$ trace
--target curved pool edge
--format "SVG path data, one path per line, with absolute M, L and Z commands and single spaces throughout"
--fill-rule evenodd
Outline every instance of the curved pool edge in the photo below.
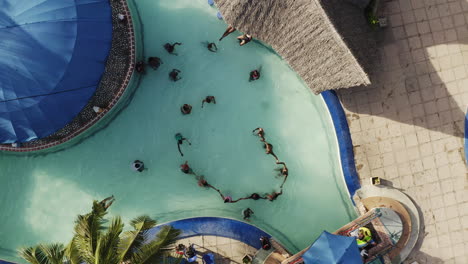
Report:
M 90 119 L 86 124 L 75 130 L 65 137 L 60 139 L 35 146 L 27 147 L 14 147 L 9 145 L 0 145 L 0 151 L 9 154 L 40 154 L 58 151 L 79 143 L 86 138 L 97 132 L 108 124 L 120 111 L 126 103 L 126 102 L 133 92 L 139 81 L 139 76 L 134 73 L 135 63 L 136 59 L 142 56 L 142 41 L 137 41 L 138 34 L 140 26 L 139 19 L 135 19 L 131 9 L 132 1 L 122 0 L 118 0 L 122 5 L 124 9 L 123 13 L 128 19 L 128 28 L 130 47 L 130 64 L 127 70 L 122 84 L 115 94 L 113 98 L 106 108 L 102 112 L 97 114 L 94 118 Z
M 465 160 L 466 164 L 468 164 L 468 108 L 467 108 L 465 117 L 464 136 L 464 142 Z
M 340 161 L 344 179 L 351 201 L 354 205 L 353 197 L 357 190 L 361 188 L 359 177 L 356 168 L 355 164 L 353 146 L 350 131 L 344 110 L 338 97 L 335 91 L 330 90 L 320 93 L 328 109 L 334 126 L 339 149 Z
M 248 245 L 257 249 L 261 249 L 260 237 L 264 236 L 269 238 L 273 237 L 271 235 L 259 228 L 251 224 L 233 219 L 221 217 L 196 217 L 192 218 L 187 218 L 168 222 L 159 225 L 152 229 L 150 234 L 154 235 L 164 226 L 170 225 L 174 228 L 182 231 L 182 233 L 177 239 L 182 239 L 197 236 L 213 236 L 224 237 L 240 241 Z

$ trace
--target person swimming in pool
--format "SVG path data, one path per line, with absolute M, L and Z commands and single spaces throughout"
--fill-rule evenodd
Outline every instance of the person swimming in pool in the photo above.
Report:
M 278 196 L 282 195 L 282 189 L 279 193 L 275 191 L 270 194 L 267 195 L 267 199 L 270 201 L 272 201 L 276 200 Z
M 206 96 L 206 97 L 202 102 L 202 109 L 204 106 L 205 101 L 207 103 L 209 103 L 214 102 L 212 103 L 216 104 L 216 100 L 214 96 Z
M 195 175 L 195 174 L 191 168 L 188 164 L 188 162 L 187 160 L 184 164 L 180 165 L 180 168 L 183 173 L 187 174 L 191 174 Z
M 215 51 L 216 53 L 218 49 L 215 43 L 208 43 L 207 45 L 207 49 L 210 51 L 215 53 Z
M 186 115 L 191 113 L 192 107 L 192 106 L 188 104 L 184 104 L 181 108 L 181 110 L 182 114 Z
M 181 73 L 181 71 L 177 69 L 173 69 L 169 74 L 169 77 L 171 81 L 175 82 L 181 79 L 183 78 L 179 76 L 179 73 Z
M 163 64 L 162 60 L 160 58 L 156 57 L 149 57 L 148 59 L 148 63 L 150 66 L 151 67 L 155 70 L 157 70 L 159 68 L 161 64 Z
M 249 209 L 251 208 L 247 208 L 243 210 L 242 213 L 243 219 L 247 221 L 250 221 L 250 217 L 254 214 L 253 210 Z
M 258 135 L 259 136 L 261 141 L 264 142 L 265 140 L 265 136 L 264 138 L 265 133 L 264 129 L 260 127 L 257 128 L 252 131 L 252 132 Z M 259 132 L 256 132 L 257 131 Z
M 132 169 L 136 171 L 141 172 L 146 169 L 145 168 L 145 167 L 143 162 L 138 160 L 135 160 L 132 164 Z
M 268 154 L 272 155 L 275 159 L 277 161 L 279 161 L 277 156 L 276 155 L 273 151 L 273 145 L 272 145 L 269 143 L 265 141 L 263 141 L 265 150 L 266 150 L 266 154 Z
M 248 34 L 244 34 L 242 35 L 237 37 L 237 38 L 239 41 L 239 45 L 242 46 L 248 43 L 252 40 L 252 36 Z
M 229 25 L 227 29 L 225 31 L 222 36 L 219 40 L 220 41 L 227 36 L 233 32 L 237 30 L 233 27 Z
M 249 82 L 257 80 L 260 78 L 260 71 L 258 70 L 254 70 L 250 72 Z
M 109 197 L 108 197 L 103 200 L 99 202 L 99 206 L 100 204 L 104 209 L 105 212 L 112 204 L 115 200 L 114 195 L 113 195 Z
M 265 197 L 261 197 L 258 193 L 254 193 L 250 195 L 247 199 L 259 200 L 260 199 L 266 199 Z
M 175 133 L 175 138 L 177 142 L 178 150 L 182 157 L 183 156 L 184 156 L 180 148 L 180 145 L 184 144 L 183 143 L 183 141 L 187 141 L 188 144 L 191 145 L 190 141 L 187 138 L 183 137 L 181 133 L 177 133 L 176 135 Z
M 135 69 L 137 72 L 138 73 L 145 73 L 145 65 L 143 61 L 140 61 L 135 64 Z
M 179 55 L 176 53 L 174 53 L 175 47 L 177 45 L 182 45 L 182 43 L 176 42 L 174 44 L 166 43 L 164 46 L 164 47 L 168 53 L 172 54 L 173 55 Z
M 196 176 L 196 178 L 198 182 L 197 182 L 200 187 L 204 187 L 211 188 L 209 187 L 213 188 L 207 181 L 204 177 L 203 175 L 199 175 L 201 176 Z M 216 190 L 215 187 L 214 189 Z

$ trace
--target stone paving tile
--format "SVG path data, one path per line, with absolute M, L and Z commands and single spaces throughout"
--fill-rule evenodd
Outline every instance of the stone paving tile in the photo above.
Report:
M 347 116 L 353 142 L 357 169 L 363 185 L 370 184 L 369 178 L 373 176 L 382 177 L 414 199 L 422 214 L 425 227 L 421 234 L 422 239 L 406 263 L 417 261 L 421 263 L 468 263 L 468 172 L 464 157 L 463 144 L 464 118 L 468 103 L 468 0 L 388 0 L 383 2 L 384 15 L 389 18 L 389 26 L 379 32 L 379 49 L 381 61 L 371 75 L 372 85 L 368 87 L 359 87 L 339 90 L 339 95 Z

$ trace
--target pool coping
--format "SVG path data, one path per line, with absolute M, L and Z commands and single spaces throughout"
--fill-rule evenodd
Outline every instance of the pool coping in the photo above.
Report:
M 465 157 L 465 161 L 468 165 L 468 108 L 467 108 L 465 117 L 464 136 L 464 145 Z
M 118 91 L 116 92 L 114 97 L 106 108 L 103 109 L 103 112 L 99 113 L 93 118 L 86 123 L 85 125 L 74 131 L 65 137 L 61 139 L 55 141 L 32 147 L 14 147 L 6 145 L 0 145 L 0 151 L 17 152 L 30 152 L 42 150 L 57 146 L 67 142 L 80 136 L 86 131 L 91 128 L 96 124 L 114 108 L 117 104 L 129 85 L 133 75 L 135 66 L 136 50 L 135 36 L 134 25 L 131 13 L 129 9 L 128 4 L 126 0 L 119 0 L 124 8 L 124 15 L 127 19 L 128 23 L 127 23 L 129 35 L 130 49 L 130 64 L 125 75 L 124 81 Z
M 330 91 L 325 91 L 320 94 L 325 102 L 329 111 L 335 130 L 336 137 L 338 142 L 341 167 L 344 179 L 351 201 L 354 205 L 353 197 L 357 190 L 361 188 L 359 177 L 355 165 L 353 145 L 349 128 L 345 113 L 341 103 L 335 91 L 328 90 Z
M 173 228 L 181 230 L 182 232 L 178 239 L 182 239 L 197 236 L 210 236 L 225 237 L 239 241 L 259 250 L 262 246 L 260 241 L 260 237 L 264 236 L 272 239 L 272 236 L 258 227 L 251 224 L 230 218 L 220 217 L 195 217 L 193 218 L 188 218 L 167 222 L 159 225 L 151 229 L 150 236 L 154 236 L 163 226 L 172 226 Z

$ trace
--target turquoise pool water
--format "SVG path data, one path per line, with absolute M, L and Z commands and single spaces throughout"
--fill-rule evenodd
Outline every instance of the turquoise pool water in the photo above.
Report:
M 225 29 L 226 24 L 216 18 L 216 10 L 208 6 L 205 0 L 138 0 L 137 6 L 142 22 L 145 57 L 158 56 L 165 62 L 158 71 L 148 69 L 135 93 L 131 103 L 105 128 L 79 144 L 62 151 L 45 155 L 16 156 L 2 153 L 0 157 L 0 179 L 3 188 L 0 194 L 0 215 L 2 222 L 0 229 L 0 259 L 15 260 L 14 252 L 19 246 L 52 241 L 64 242 L 72 236 L 73 221 L 76 215 L 87 211 L 93 199 L 102 199 L 113 194 L 117 199 L 110 209 L 111 215 L 122 215 L 126 221 L 140 214 L 148 214 L 163 222 L 195 216 L 217 216 L 241 219 L 241 210 L 249 206 L 255 213 L 251 223 L 267 231 L 293 250 L 301 249 L 309 244 L 324 230 L 333 231 L 355 216 L 343 182 L 334 130 L 325 105 L 320 96 L 313 95 L 286 63 L 268 49 L 254 42 L 240 48 L 234 38 L 241 33 L 236 32 L 218 44 L 218 53 L 211 53 L 202 45 L 203 41 L 216 41 Z M 291 174 L 284 187 L 284 194 L 275 201 L 243 201 L 233 204 L 224 204 L 216 191 L 199 188 L 194 177 L 179 172 L 179 165 L 187 160 L 196 172 L 204 175 L 209 182 L 233 197 L 245 196 L 254 192 L 265 193 L 278 188 L 282 180 L 275 177 L 273 157 L 266 155 L 257 137 L 250 132 L 259 125 L 266 130 L 266 139 L 274 145 L 275 154 L 288 165 Z M 184 158 L 179 155 L 174 137 L 178 131 L 191 140 L 193 146 L 183 145 Z M 178 56 L 170 55 L 163 49 L 163 43 L 176 41 L 184 43 L 176 48 Z M 248 72 L 262 65 L 262 78 L 258 81 L 248 83 Z M 142 173 L 132 171 L 129 164 L 136 159 L 144 161 L 148 169 Z M 168 74 L 174 67 L 181 70 L 182 81 L 169 82 Z M 201 110 L 201 101 L 207 94 L 216 96 L 217 105 L 209 104 Z M 185 103 L 193 105 L 192 114 L 183 116 L 178 109 Z

